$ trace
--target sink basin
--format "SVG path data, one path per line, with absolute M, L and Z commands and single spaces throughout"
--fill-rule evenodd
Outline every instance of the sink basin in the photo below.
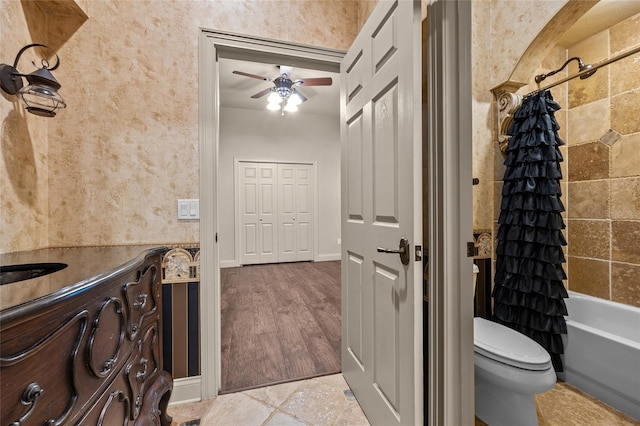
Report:
M 61 270 L 67 267 L 67 264 L 61 263 L 47 262 L 49 263 L 40 263 L 24 264 L 0 266 L 0 285 L 8 284 L 39 277 Z

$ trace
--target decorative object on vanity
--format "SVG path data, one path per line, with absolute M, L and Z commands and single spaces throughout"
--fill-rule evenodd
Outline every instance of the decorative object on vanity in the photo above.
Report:
M 0 383 L 1 425 L 40 424 L 74 424 L 171 425 L 166 410 L 173 385 L 172 377 L 163 370 L 162 343 L 161 257 L 166 247 L 96 247 L 91 248 L 37 250 L 0 255 L 0 265 L 39 264 L 55 260 L 69 267 L 45 275 L 1 286 L 0 295 L 3 305 L 0 315 Z
M 275 111 L 280 110 L 282 116 L 285 112 L 294 112 L 298 110 L 298 106 L 308 99 L 298 91 L 294 86 L 330 86 L 333 78 L 327 77 L 314 78 L 291 80 L 292 71 L 292 67 L 280 65 L 279 68 L 281 75 L 274 79 L 240 71 L 233 71 L 234 74 L 240 75 L 273 83 L 274 87 L 270 87 L 255 94 L 250 97 L 257 99 L 269 94 L 267 109 Z
M 54 65 L 50 67 L 48 60 L 44 58 L 40 60 L 42 67 L 28 74 L 22 74 L 17 69 L 19 60 L 24 52 L 31 48 L 40 47 L 53 51 L 48 46 L 37 43 L 26 45 L 21 49 L 16 56 L 13 66 L 5 64 L 0 64 L 0 86 L 4 92 L 10 95 L 16 95 L 22 102 L 25 106 L 27 111 L 33 114 L 46 117 L 54 117 L 57 111 L 66 107 L 66 103 L 57 91 L 61 86 L 51 73 L 60 66 L 60 60 L 58 56 L 54 51 L 56 61 Z M 24 87 L 22 77 L 26 78 L 28 85 Z

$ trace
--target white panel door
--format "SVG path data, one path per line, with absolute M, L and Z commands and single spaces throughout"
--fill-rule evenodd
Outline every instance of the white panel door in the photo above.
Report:
M 240 210 L 240 242 L 241 264 L 249 264 L 278 262 L 277 210 L 278 206 L 277 199 L 277 165 L 267 163 L 250 163 L 240 162 L 239 166 Z
M 296 245 L 297 253 L 296 260 L 300 261 L 313 260 L 313 209 L 314 193 L 313 166 L 309 165 L 297 165 L 296 170 L 296 213 L 295 222 L 297 227 L 296 234 L 297 240 Z
M 258 200 L 259 196 L 259 184 L 257 163 L 240 163 L 239 177 L 240 221 L 240 239 L 241 263 L 246 264 L 259 262 L 259 255 L 258 248 L 260 244 L 258 240 L 259 204 Z
M 279 262 L 313 260 L 313 209 L 314 193 L 313 166 L 309 164 L 278 164 L 279 238 Z
M 422 245 L 421 212 L 421 158 L 420 63 L 414 58 L 420 58 L 420 1 L 379 1 L 341 64 L 342 212 L 342 364 L 343 374 L 371 423 L 375 425 L 413 425 L 423 423 L 422 334 L 422 284 L 421 263 L 414 260 L 414 246 Z M 402 262 L 399 254 L 379 252 L 377 248 L 398 249 L 402 237 L 409 241 L 407 265 Z
M 278 262 L 278 256 L 277 213 L 278 209 L 277 192 L 277 165 L 269 163 L 258 163 L 260 200 L 259 205 L 260 209 L 259 226 L 260 238 L 259 255 L 260 263 L 269 263 Z

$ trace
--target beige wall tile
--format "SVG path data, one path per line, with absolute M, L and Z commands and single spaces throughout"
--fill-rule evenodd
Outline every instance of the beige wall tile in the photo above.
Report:
M 623 137 L 611 147 L 611 159 L 612 157 L 611 174 L 612 177 L 621 177 L 640 176 L 640 132 L 629 135 Z
M 636 177 L 616 179 L 611 181 L 611 219 L 627 220 L 631 219 L 636 220 L 640 220 L 640 178 Z
M 611 113 L 608 99 L 604 99 L 575 108 L 571 108 L 568 112 L 568 137 L 565 142 L 569 145 L 571 145 L 598 140 L 611 128 L 610 121 Z
M 609 178 L 609 147 L 599 142 L 593 142 L 589 143 L 583 144 L 568 147 L 570 160 L 569 165 L 568 176 L 569 182 L 577 181 L 603 179 Z
M 640 264 L 640 221 L 612 221 L 612 260 L 615 261 L 631 263 L 636 264 Z
M 568 82 L 569 90 L 569 106 L 572 108 L 603 99 L 608 97 L 608 88 L 609 72 L 606 66 L 597 71 L 594 75 L 584 80 L 580 79 L 574 79 Z M 606 30 L 600 32 L 577 44 L 568 49 L 567 57 L 580 57 L 584 63 L 588 63 L 592 64 L 608 58 L 609 54 L 609 32 Z M 568 67 L 569 76 L 579 71 L 577 61 L 572 61 Z
M 562 176 L 561 182 L 568 182 L 569 170 L 569 150 L 567 145 L 564 145 L 559 148 L 563 159 L 560 163 L 561 170 Z M 564 195 L 565 194 L 567 193 L 563 191 Z
M 610 28 L 610 49 L 612 55 L 616 54 L 629 48 L 640 44 L 640 14 L 637 14 Z
M 568 267 L 570 279 L 568 281 L 568 287 L 570 290 L 606 299 L 609 299 L 609 261 L 605 261 L 569 256 L 568 261 Z
M 640 59 L 640 54 L 636 54 L 609 65 L 610 73 L 611 74 L 610 85 L 611 97 L 640 87 L 640 66 L 638 66 Z M 640 32 L 640 24 L 637 31 Z
M 640 89 L 636 89 L 613 97 L 611 99 L 611 128 L 623 135 L 640 132 L 640 108 Z
M 563 141 L 563 142 L 567 143 L 568 135 L 568 106 L 567 108 L 568 103 L 566 99 L 566 91 L 563 91 L 564 96 L 560 97 L 554 97 L 555 100 L 561 105 L 561 109 L 557 111 L 554 115 L 560 127 L 558 131 L 558 134 Z
M 612 300 L 622 303 L 635 306 L 640 308 L 640 280 L 637 278 L 640 277 L 640 265 L 612 262 L 612 276 L 611 280 L 612 292 Z
M 610 260 L 610 221 L 606 220 L 594 221 L 596 220 L 568 220 L 567 232 L 568 250 L 571 256 L 585 257 L 606 260 Z
M 609 209 L 609 182 L 605 180 L 601 181 L 594 181 L 572 182 L 568 183 L 568 193 L 564 202 L 568 217 L 572 219 L 608 219 L 610 214 Z

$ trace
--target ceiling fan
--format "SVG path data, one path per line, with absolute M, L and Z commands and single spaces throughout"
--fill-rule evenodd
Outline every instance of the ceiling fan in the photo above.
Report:
M 251 96 L 251 98 L 257 99 L 269 94 L 268 103 L 267 108 L 273 110 L 281 110 L 282 115 L 284 115 L 284 111 L 293 112 L 297 110 L 297 106 L 308 99 L 298 91 L 295 86 L 330 86 L 332 83 L 332 77 L 326 77 L 291 80 L 291 76 L 292 71 L 292 67 L 280 65 L 279 67 L 281 75 L 274 79 L 240 71 L 233 71 L 234 74 L 240 75 L 273 83 L 273 87 L 267 88 Z

